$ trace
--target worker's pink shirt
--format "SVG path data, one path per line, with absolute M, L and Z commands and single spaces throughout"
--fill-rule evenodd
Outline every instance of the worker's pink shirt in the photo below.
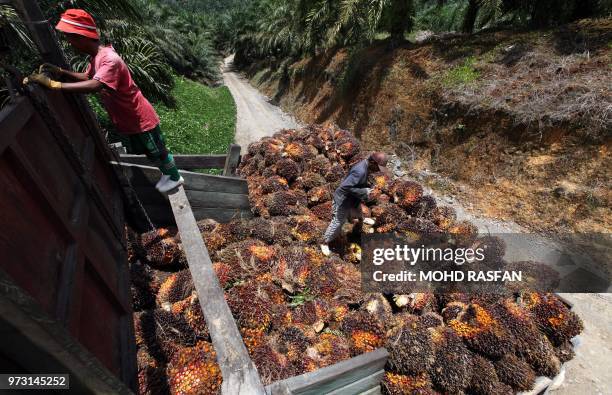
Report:
M 105 86 L 100 95 L 105 108 L 118 131 L 125 134 L 135 134 L 151 130 L 159 124 L 159 117 L 150 103 L 143 95 L 139 88 L 134 82 L 126 64 L 111 46 L 100 47 L 96 56 L 92 58 L 86 72 L 90 78 L 101 81 Z

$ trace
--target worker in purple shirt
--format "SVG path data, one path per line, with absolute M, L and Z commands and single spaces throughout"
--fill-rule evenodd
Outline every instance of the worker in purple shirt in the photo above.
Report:
M 342 227 L 347 220 L 357 219 L 373 226 L 375 220 L 368 218 L 364 220 L 360 208 L 360 202 L 368 200 L 372 191 L 368 184 L 368 174 L 378 172 L 386 173 L 387 155 L 382 152 L 374 152 L 368 158 L 361 161 L 354 165 L 334 193 L 332 208 L 332 219 L 324 235 L 324 244 L 321 245 L 321 249 L 324 255 L 330 256 L 329 244 L 340 235 Z

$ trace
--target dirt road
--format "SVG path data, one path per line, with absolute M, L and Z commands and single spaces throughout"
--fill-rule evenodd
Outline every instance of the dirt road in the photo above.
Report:
M 612 394 L 612 372 L 609 368 L 612 338 L 612 294 L 563 294 L 564 298 L 573 304 L 573 310 L 584 320 L 585 330 L 577 339 L 576 357 L 566 364 L 563 371 L 547 392 L 554 395 L 593 394 Z M 223 75 L 225 83 L 229 88 L 237 104 L 237 121 L 236 142 L 245 148 L 251 142 L 272 134 L 279 129 L 296 127 L 298 123 L 291 117 L 275 106 L 269 103 L 267 99 L 245 80 L 232 70 L 232 57 L 225 59 Z M 529 232 L 516 223 L 474 215 L 465 204 L 450 196 L 439 195 L 432 191 L 427 191 L 434 195 L 440 204 L 449 205 L 455 208 L 459 218 L 469 220 L 479 227 L 482 232 L 508 235 Z M 507 253 L 517 260 L 529 260 L 544 261 L 559 252 L 555 243 L 545 237 L 538 237 L 535 242 L 528 245 L 519 244 L 508 238 Z M 400 162 L 392 159 L 391 166 L 398 176 L 404 173 Z
M 237 109 L 237 122 L 235 138 L 235 143 L 241 145 L 243 152 L 251 142 L 259 140 L 263 137 L 272 135 L 277 131 L 284 128 L 294 128 L 300 125 L 292 117 L 285 113 L 278 107 L 269 103 L 268 99 L 264 96 L 239 75 L 233 71 L 233 55 L 224 59 L 223 70 L 222 68 L 224 84 L 229 88 L 236 103 Z

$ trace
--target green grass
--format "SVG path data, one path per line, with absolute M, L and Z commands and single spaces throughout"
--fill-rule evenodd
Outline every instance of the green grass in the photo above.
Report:
M 463 64 L 455 67 L 446 72 L 442 79 L 442 84 L 447 87 L 454 87 L 460 85 L 468 84 L 475 81 L 479 78 L 480 74 L 474 67 L 475 61 L 475 57 L 469 57 L 465 59 Z
M 211 88 L 196 82 L 177 76 L 173 93 L 177 102 L 177 109 L 166 108 L 163 104 L 155 104 L 154 106 L 161 120 L 161 128 L 164 133 L 168 147 L 174 154 L 217 154 L 226 153 L 229 145 L 234 141 L 236 114 L 236 106 L 228 88 L 226 87 Z

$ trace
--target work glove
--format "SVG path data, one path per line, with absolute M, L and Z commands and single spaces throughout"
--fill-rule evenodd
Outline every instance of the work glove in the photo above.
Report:
M 24 85 L 27 85 L 31 83 L 37 83 L 49 89 L 58 90 L 62 88 L 62 83 L 58 81 L 53 80 L 47 76 L 43 74 L 38 73 L 34 73 L 27 77 L 23 81 Z
M 62 75 L 63 71 L 63 69 L 59 67 L 49 63 L 43 63 L 39 68 L 39 74 L 49 74 L 56 78 Z

